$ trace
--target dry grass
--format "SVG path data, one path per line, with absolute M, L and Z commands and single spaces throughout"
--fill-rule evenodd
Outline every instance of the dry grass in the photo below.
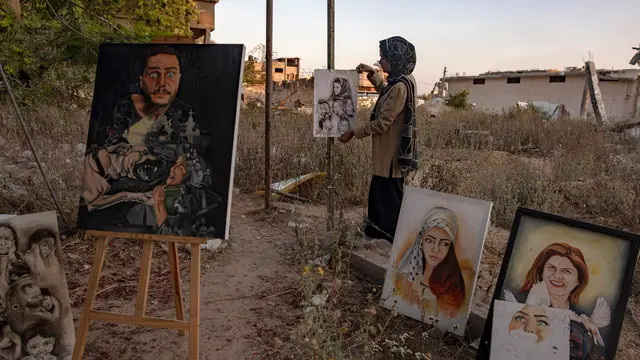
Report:
M 544 122 L 535 112 L 511 111 L 496 115 L 451 111 L 436 119 L 419 118 L 419 143 L 422 156 L 420 185 L 431 189 L 494 201 L 493 226 L 509 229 L 516 207 L 526 206 L 636 232 L 640 231 L 640 145 L 637 140 L 606 132 L 593 125 L 571 120 Z M 268 358 L 369 359 L 392 359 L 417 353 L 430 354 L 435 358 L 473 359 L 474 355 L 463 339 L 444 334 L 376 307 L 382 290 L 348 273 L 343 256 L 344 247 L 335 247 L 330 265 L 310 266 L 302 279 L 298 302 L 310 304 L 311 298 L 325 289 L 329 295 L 326 307 L 310 307 L 299 327 L 290 336 L 282 334 L 284 343 Z M 64 216 L 73 224 L 75 219 L 82 151 L 89 116 L 86 109 L 44 107 L 25 111 L 29 129 L 54 188 L 62 204 Z M 12 111 L 7 105 L 0 104 L 0 126 L 3 130 L 0 146 L 0 213 L 24 213 L 52 209 L 53 204 L 26 148 Z M 271 159 L 274 182 L 325 169 L 326 141 L 311 136 L 312 116 L 286 111 L 275 114 L 272 123 Z M 370 139 L 346 144 L 336 143 L 335 165 L 339 187 L 338 210 L 356 209 L 365 205 L 370 177 Z M 262 109 L 246 109 L 242 111 L 237 152 L 235 187 L 251 192 L 263 184 L 264 162 L 264 117 Z M 299 233 L 300 268 L 322 255 L 312 234 Z M 631 334 L 637 327 L 627 321 L 620 345 L 629 349 L 638 345 Z M 634 311 L 640 304 L 640 293 L 635 285 L 629 307 Z M 316 202 L 323 202 L 325 194 L 319 190 L 312 196 Z M 360 113 L 360 123 L 367 121 L 369 109 Z M 349 224 L 340 228 L 344 234 L 351 229 Z M 640 284 L 640 275 L 635 277 L 634 285 Z M 504 245 L 491 243 L 497 249 Z

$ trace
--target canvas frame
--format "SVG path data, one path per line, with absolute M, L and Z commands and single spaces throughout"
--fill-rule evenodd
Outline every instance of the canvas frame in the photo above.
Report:
M 625 269 L 618 301 L 615 306 L 617 312 L 612 314 L 612 330 L 610 336 L 612 340 L 606 349 L 606 359 L 611 360 L 615 359 L 624 318 L 624 312 L 619 311 L 626 309 L 631 288 L 636 262 L 640 248 L 640 235 L 625 231 L 610 228 L 582 221 L 523 207 L 519 207 L 516 211 L 499 274 L 492 298 L 483 333 L 475 360 L 490 360 L 490 352 L 492 332 L 492 323 L 495 300 L 500 300 L 518 232 L 522 218 L 527 217 L 540 220 L 545 220 L 570 227 L 589 231 L 617 238 L 630 243 L 627 264 Z
M 79 222 L 79 227 L 85 230 L 115 232 L 135 237 L 139 235 L 152 235 L 159 238 L 177 236 L 189 238 L 210 238 L 229 239 L 232 203 L 234 193 L 233 189 L 235 178 L 238 138 L 239 130 L 244 70 L 243 62 L 239 61 L 237 69 L 231 69 L 238 72 L 237 94 L 232 94 L 235 98 L 233 121 L 233 137 L 225 140 L 230 140 L 230 155 L 228 177 L 228 183 L 225 187 L 226 194 L 223 194 L 224 207 L 220 207 L 220 212 L 224 211 L 224 215 L 216 216 L 216 218 L 225 218 L 224 226 L 220 226 L 220 230 L 206 236 L 195 234 L 185 236 L 172 234 L 167 235 L 135 229 L 131 226 L 126 226 L 121 229 L 117 229 L 112 227 L 86 226 L 83 222 Z M 242 47 L 238 59 L 244 59 L 246 52 L 246 45 L 237 43 L 225 44 L 184 44 L 168 42 L 134 43 L 117 43 L 100 43 L 98 53 L 112 52 L 120 49 L 131 48 L 131 57 L 137 57 L 146 49 L 150 49 L 154 47 L 170 47 L 179 53 L 181 68 L 184 64 L 183 52 L 189 56 L 193 56 L 193 48 L 212 49 L 216 47 L 220 49 Z M 99 110 L 103 108 L 100 101 L 109 94 L 108 90 L 112 90 L 118 88 L 122 89 L 122 85 L 116 81 L 111 84 L 113 89 L 104 89 L 95 84 L 92 94 L 91 115 L 88 120 L 87 136 L 85 140 L 86 150 L 97 144 L 91 141 L 96 132 L 94 128 L 96 123 L 106 116 L 93 114 L 95 110 Z M 109 66 L 103 66 L 109 59 L 99 55 L 97 69 Z M 191 96 L 188 101 L 193 103 L 199 101 L 199 96 Z M 181 95 L 187 85 L 181 84 L 177 93 Z M 78 206 L 77 212 L 79 220 L 83 217 Z M 197 124 L 200 128 L 205 120 L 198 120 Z M 80 174 L 80 182 L 84 176 L 84 166 Z M 178 100 L 186 101 L 182 96 L 176 96 Z M 131 59 L 128 64 L 130 73 L 132 64 Z M 210 141 L 215 140 L 215 135 L 210 135 Z M 197 77 L 192 72 L 189 76 L 193 78 Z M 189 58 L 189 62 L 198 62 Z M 212 121 L 208 116 L 205 121 Z M 125 81 L 124 77 L 118 81 Z M 97 74 L 94 80 L 99 79 Z M 188 64 L 185 68 L 190 70 Z M 115 100 L 112 104 L 115 108 Z M 229 105 L 227 110 L 232 109 Z M 189 91 L 194 92 L 193 88 Z
M 404 196 L 413 196 L 420 199 L 420 206 L 425 206 L 425 212 L 417 211 L 422 214 L 420 224 L 424 221 L 424 217 L 430 209 L 442 206 L 454 212 L 456 216 L 461 216 L 459 207 L 466 207 L 470 204 L 478 208 L 486 207 L 481 214 L 472 214 L 482 219 L 481 226 L 475 227 L 475 221 L 468 222 L 464 227 L 458 217 L 458 231 L 473 231 L 465 233 L 467 237 L 473 238 L 478 235 L 475 231 L 481 231 L 482 235 L 481 241 L 472 244 L 467 243 L 464 247 L 474 247 L 477 251 L 477 255 L 468 253 L 455 253 L 459 265 L 461 260 L 468 260 L 475 264 L 473 270 L 475 275 L 470 279 L 471 290 L 465 297 L 465 302 L 468 302 L 467 308 L 453 319 L 461 320 L 458 318 L 464 313 L 464 321 L 456 321 L 447 325 L 442 322 L 432 324 L 437 328 L 462 337 L 469 326 L 469 318 L 472 312 L 474 295 L 476 294 L 476 286 L 478 281 L 482 256 L 491 222 L 491 215 L 494 203 L 490 201 L 415 187 L 405 186 Z M 390 275 L 397 256 L 402 254 L 403 239 L 398 237 L 403 232 L 399 225 L 396 230 L 394 243 L 391 251 L 389 260 L 385 268 L 385 272 L 382 297 L 380 301 L 381 306 L 391 310 L 391 306 L 387 306 L 387 301 L 392 298 L 393 293 L 386 295 L 389 290 L 396 291 L 392 284 L 395 275 Z M 398 313 L 409 318 L 422 322 L 420 319 L 398 310 Z M 403 210 L 405 205 L 412 207 L 412 203 L 403 197 Z M 409 231 L 410 237 L 414 238 L 418 234 Z M 430 202 L 437 204 L 448 203 L 450 205 L 434 205 Z M 400 217 L 405 213 L 401 208 Z M 399 219 L 398 225 L 402 223 L 403 219 Z M 398 247 L 402 250 L 395 252 Z M 456 241 L 463 240 L 459 237 Z

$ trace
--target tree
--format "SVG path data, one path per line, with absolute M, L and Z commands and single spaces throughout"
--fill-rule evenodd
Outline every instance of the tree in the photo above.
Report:
M 459 92 L 450 96 L 446 101 L 447 105 L 457 109 L 463 110 L 467 110 L 471 108 L 471 104 L 469 102 L 469 91 L 466 89 L 464 89 Z
M 197 15 L 197 8 L 193 0 L 22 0 L 20 4 L 21 12 L 19 20 L 8 1 L 0 1 L 0 45 L 0 58 L 12 84 L 17 86 L 19 90 L 24 87 L 40 91 L 45 95 L 56 94 L 61 88 L 74 88 L 73 84 L 63 84 L 68 80 L 80 86 L 92 83 L 92 75 L 97 59 L 98 45 L 103 42 L 148 42 L 152 37 L 171 34 L 182 35 L 190 34 L 189 23 Z M 117 22 L 117 18 L 124 17 L 135 19 L 128 27 Z
M 259 84 L 263 82 L 263 78 L 261 72 L 255 69 L 256 62 L 254 57 L 250 56 L 248 61 L 245 62 L 244 66 L 244 70 L 243 83 L 251 85 Z

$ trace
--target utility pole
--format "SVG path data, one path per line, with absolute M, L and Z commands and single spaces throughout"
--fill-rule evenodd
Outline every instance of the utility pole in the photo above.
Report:
M 446 65 L 444 68 L 443 75 L 440 86 L 441 87 L 440 92 L 440 97 L 443 98 L 444 98 L 445 85 L 445 81 L 447 70 Z
M 271 184 L 272 180 L 271 175 L 271 144 L 270 133 L 272 109 L 272 91 L 273 87 L 272 80 L 273 56 L 272 49 L 273 23 L 273 0 L 267 0 L 266 3 L 266 71 L 265 98 L 265 167 L 264 202 L 265 210 L 271 209 Z
M 331 233 L 334 229 L 335 221 L 335 190 L 334 157 L 334 137 L 327 137 L 327 150 L 326 154 L 327 162 L 327 174 L 326 178 L 327 182 L 327 212 L 328 216 L 327 223 L 327 231 Z M 328 0 L 327 15 L 327 69 L 334 69 L 335 49 L 335 0 Z

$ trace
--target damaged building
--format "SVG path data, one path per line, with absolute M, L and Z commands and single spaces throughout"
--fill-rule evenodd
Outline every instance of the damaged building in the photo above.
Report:
M 522 71 L 488 72 L 475 76 L 454 76 L 444 79 L 448 85 L 449 93 L 454 94 L 466 89 L 470 92 L 469 102 L 476 104 L 477 108 L 489 111 L 500 111 L 514 106 L 522 102 L 542 101 L 564 105 L 570 116 L 579 117 L 583 91 L 585 84 L 585 69 L 574 67 L 561 70 L 528 70 Z M 639 98 L 640 92 L 640 70 L 636 69 L 612 70 L 597 69 L 599 85 L 607 115 L 614 121 L 623 121 L 640 116 Z M 593 112 L 589 106 L 588 113 Z

